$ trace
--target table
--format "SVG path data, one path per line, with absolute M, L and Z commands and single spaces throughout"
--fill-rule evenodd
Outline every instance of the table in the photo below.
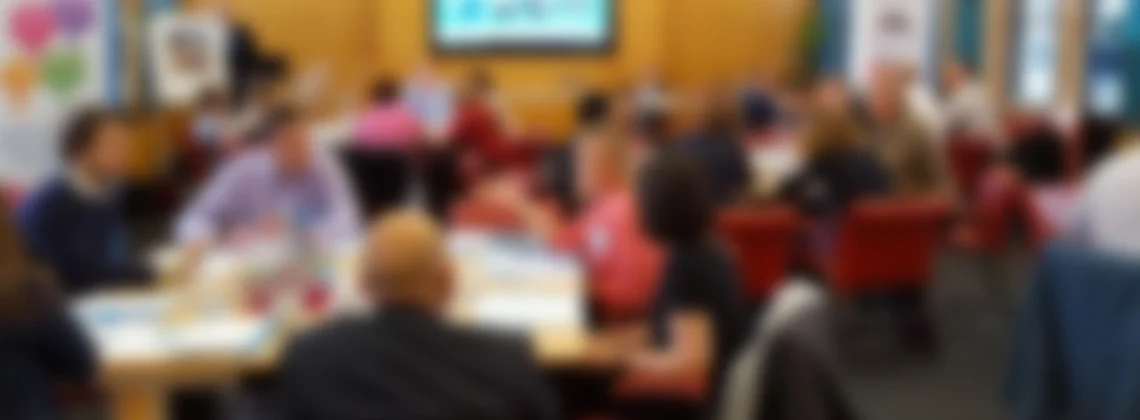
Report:
M 475 326 L 510 329 L 529 334 L 539 363 L 550 368 L 572 365 L 584 356 L 588 335 L 583 305 L 585 289 L 582 269 L 573 259 L 537 248 L 520 241 L 475 232 L 453 235 L 448 242 L 457 270 L 457 288 L 449 316 L 456 322 Z M 188 385 L 227 386 L 250 374 L 270 372 L 276 367 L 281 352 L 291 337 L 320 320 L 294 314 L 270 316 L 225 315 L 231 324 L 254 325 L 250 331 L 265 331 L 247 348 L 244 344 L 223 350 L 189 352 L 182 348 L 171 349 L 167 341 L 177 342 L 180 335 L 196 336 L 211 335 L 218 329 L 238 329 L 228 326 L 202 327 L 202 311 L 183 309 L 186 289 L 175 289 L 91 297 L 78 303 L 76 307 L 93 302 L 126 307 L 138 305 L 141 319 L 153 318 L 172 323 L 159 327 L 164 333 L 163 349 L 132 354 L 123 350 L 103 355 L 101 381 L 110 394 L 112 418 L 122 420 L 160 420 L 165 418 L 166 397 L 170 389 Z M 332 298 L 341 315 L 350 316 L 362 305 L 354 292 L 358 251 L 349 246 L 332 258 L 335 276 Z M 213 264 L 207 262 L 201 281 L 224 284 L 238 280 L 244 270 L 232 268 L 223 269 L 216 258 Z M 98 320 L 85 319 L 102 339 L 123 340 L 111 336 L 112 326 L 98 324 Z M 170 261 L 159 258 L 160 272 L 171 267 Z M 241 263 L 245 258 L 230 258 Z

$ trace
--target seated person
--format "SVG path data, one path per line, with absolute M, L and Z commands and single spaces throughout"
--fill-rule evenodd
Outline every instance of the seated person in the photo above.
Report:
M 1106 159 L 1091 173 L 1074 211 L 1072 223 L 1068 234 L 1098 250 L 1131 258 L 1140 258 L 1140 217 L 1136 217 L 1140 209 L 1140 182 L 1140 144 L 1127 144 Z
M 400 97 L 399 87 L 396 81 L 389 79 L 382 79 L 373 86 L 370 107 L 358 117 L 355 129 L 355 139 L 360 146 L 365 149 L 405 149 L 421 141 L 424 134 L 420 123 L 415 114 L 405 107 Z
M 678 146 L 680 152 L 694 160 L 703 173 L 703 177 L 708 183 L 708 187 L 717 206 L 731 205 L 743 197 L 752 181 L 751 167 L 748 161 L 748 152 L 744 146 L 739 126 L 735 104 L 728 98 L 714 98 L 705 111 L 702 126 L 699 131 L 681 140 Z
M 904 197 L 938 195 L 951 196 L 952 190 L 944 155 L 935 149 L 929 133 L 906 109 L 904 95 L 905 86 L 901 85 L 902 80 L 895 80 L 885 77 L 873 78 L 868 107 L 870 122 L 870 147 L 889 171 L 893 194 Z
M 11 420 L 34 420 L 62 418 L 53 394 L 61 385 L 88 385 L 95 375 L 96 361 L 93 347 L 69 312 L 52 279 L 36 266 L 24 252 L 15 226 L 7 213 L 0 206 L 0 373 L 0 418 Z
M 610 115 L 610 101 L 608 96 L 601 92 L 590 92 L 580 98 L 577 107 L 578 126 L 574 135 L 566 142 L 550 150 L 543 162 L 544 188 L 556 198 L 564 215 L 576 215 L 579 206 L 577 201 L 578 197 L 574 188 L 573 157 L 577 139 L 600 130 L 604 130 Z
M 359 226 L 358 208 L 339 165 L 329 157 L 319 153 L 308 140 L 301 118 L 290 109 L 279 109 L 274 112 L 266 129 L 268 145 L 236 157 L 224 165 L 193 202 L 177 224 L 177 234 L 181 240 L 197 244 L 244 238 L 281 236 L 292 230 L 299 230 L 321 242 L 327 243 L 354 237 Z
M 844 108 L 832 108 L 821 106 L 826 102 L 821 102 L 818 110 L 805 131 L 801 149 L 804 163 L 799 172 L 786 181 L 781 190 L 781 200 L 794 204 L 803 213 L 814 219 L 833 219 L 851 203 L 861 197 L 887 194 L 890 190 L 890 181 L 885 168 L 875 155 L 862 144 L 863 134 L 854 118 L 850 116 Z
M 446 322 L 443 314 L 454 286 L 440 230 L 424 215 L 406 211 L 387 216 L 371 230 L 364 254 L 363 291 L 376 307 L 374 312 L 364 317 L 336 321 L 300 338 L 286 351 L 280 374 L 281 387 L 280 408 L 285 419 L 361 419 L 365 418 L 541 420 L 561 418 L 552 392 L 535 364 L 533 356 L 523 343 L 463 330 Z
M 62 146 L 65 164 L 63 172 L 51 178 L 33 192 L 20 210 L 19 221 L 23 236 L 33 256 L 53 270 L 59 276 L 62 289 L 68 294 L 84 293 L 102 287 L 149 279 L 151 274 L 148 268 L 131 256 L 128 246 L 128 235 L 117 187 L 128 169 L 129 137 L 126 125 L 116 116 L 102 110 L 86 110 L 73 117 L 63 131 Z
M 501 188 L 496 199 L 521 213 L 531 229 L 557 246 L 577 252 L 585 262 L 590 275 L 592 297 L 600 306 L 602 320 L 607 321 L 625 320 L 644 316 L 650 300 L 644 291 L 653 290 L 660 268 L 660 256 L 658 250 L 644 234 L 639 224 L 634 200 L 629 185 L 630 146 L 623 137 L 606 130 L 578 138 L 574 158 L 575 187 L 583 205 L 582 213 L 568 226 L 560 227 L 558 218 L 544 208 L 533 204 L 518 188 Z
M 660 153 L 651 160 L 640 177 L 638 196 L 640 218 L 654 239 L 667 249 L 663 273 L 654 295 L 651 315 L 647 326 L 631 333 L 608 335 L 598 341 L 617 347 L 624 363 L 624 377 L 619 380 L 617 389 L 625 395 L 654 397 L 687 395 L 704 397 L 704 404 L 697 407 L 680 405 L 675 397 L 672 403 L 632 404 L 618 409 L 625 419 L 688 419 L 711 418 L 726 371 L 749 331 L 749 317 L 735 264 L 713 234 L 714 206 L 706 185 L 700 181 L 700 171 L 690 161 L 673 153 Z
M 510 139 L 513 127 L 500 98 L 496 93 L 490 76 L 487 72 L 479 70 L 472 73 L 469 77 L 468 83 L 460 102 L 451 129 L 451 140 L 453 145 L 461 154 L 475 160 L 480 168 L 503 168 L 509 166 L 516 158 L 515 150 Z

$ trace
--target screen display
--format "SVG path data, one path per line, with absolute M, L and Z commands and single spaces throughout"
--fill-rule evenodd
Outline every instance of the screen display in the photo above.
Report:
M 607 50 L 611 45 L 614 29 L 613 0 L 433 0 L 431 29 L 433 42 L 438 52 L 492 52 L 496 51 L 551 52 L 577 51 L 582 52 L 599 52 Z

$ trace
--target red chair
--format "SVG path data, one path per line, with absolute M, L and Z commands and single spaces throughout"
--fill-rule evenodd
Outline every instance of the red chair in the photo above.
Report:
M 977 191 L 980 182 L 990 161 L 990 145 L 983 139 L 970 136 L 951 138 L 947 145 L 947 155 L 949 160 L 951 172 L 955 182 L 961 190 L 967 199 L 972 199 Z
M 717 228 L 721 236 L 726 239 L 731 250 L 737 258 L 743 279 L 746 296 L 751 302 L 759 302 L 765 300 L 785 276 L 793 260 L 795 235 L 801 223 L 796 212 L 788 206 L 769 209 L 730 209 L 722 212 L 718 217 Z
M 949 204 L 942 200 L 932 199 L 916 199 L 912 200 L 871 200 L 858 203 L 852 208 L 841 225 L 834 252 L 827 262 L 825 268 L 833 288 L 840 293 L 849 294 L 899 289 L 925 285 L 930 277 L 935 254 L 941 242 L 944 224 L 949 214 Z

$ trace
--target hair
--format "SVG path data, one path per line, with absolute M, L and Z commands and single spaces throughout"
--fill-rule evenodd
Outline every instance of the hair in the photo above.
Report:
M 467 74 L 467 89 L 469 90 L 469 94 L 480 94 L 494 89 L 494 82 L 493 77 L 489 71 L 484 68 L 474 68 Z
M 274 136 L 278 133 L 285 127 L 298 122 L 301 120 L 301 113 L 291 106 L 279 106 L 270 110 L 270 111 L 252 137 L 256 143 L 261 144 L 272 141 Z
M 13 219 L 4 206 L 0 206 L 0 320 L 22 319 L 30 315 L 32 311 L 38 309 L 29 299 L 29 292 L 34 290 L 51 291 L 50 276 L 34 263 L 30 256 L 25 252 L 20 234 Z
M 605 93 L 598 91 L 592 91 L 581 97 L 577 105 L 577 116 L 580 124 L 585 125 L 592 125 L 604 123 L 611 113 L 611 103 L 610 99 Z
M 392 102 L 398 100 L 401 93 L 401 89 L 393 77 L 384 76 L 373 83 L 370 93 L 371 99 L 374 103 L 382 104 Z
M 196 99 L 196 107 L 202 110 L 228 106 L 229 98 L 224 90 L 216 88 L 209 88 L 200 92 Z
M 711 100 L 708 107 L 704 113 L 702 125 L 706 132 L 724 135 L 736 135 L 740 129 L 741 123 L 740 110 L 737 103 L 731 98 L 731 95 L 721 94 L 716 94 Z
M 848 150 L 859 147 L 863 138 L 863 133 L 858 123 L 849 115 L 830 113 L 818 113 L 811 118 L 804 137 L 804 154 L 809 160 L 832 152 Z
M 660 242 L 675 246 L 681 246 L 695 243 L 705 238 L 711 230 L 714 204 L 702 171 L 691 161 L 676 152 L 662 151 L 657 154 L 643 169 L 638 182 L 638 197 L 640 218 L 645 232 Z
M 79 111 L 71 116 L 66 124 L 62 133 L 61 143 L 62 147 L 62 156 L 65 161 L 72 161 L 84 155 L 92 146 L 96 139 L 99 130 L 102 126 L 111 122 L 119 121 L 119 116 L 109 111 L 98 108 L 88 108 Z

